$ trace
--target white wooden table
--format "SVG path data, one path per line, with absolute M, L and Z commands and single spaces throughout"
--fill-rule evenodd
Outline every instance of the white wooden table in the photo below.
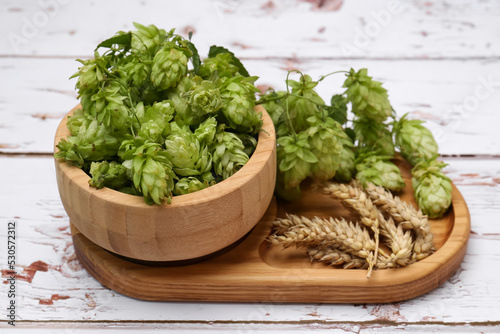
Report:
M 24 333 L 95 333 L 105 328 L 119 334 L 124 328 L 130 333 L 167 329 L 174 333 L 204 331 L 236 333 L 306 333 L 310 331 L 329 333 L 359 333 L 438 332 L 469 333 L 500 332 L 500 129 L 500 2 L 493 0 L 430 1 L 310 0 L 280 0 L 144 1 L 0 0 L 0 258 L 2 269 L 6 269 L 8 221 L 17 220 L 17 331 Z M 132 299 L 105 288 L 82 268 L 75 256 L 69 229 L 69 220 L 60 201 L 55 178 L 52 154 L 55 129 L 64 114 L 77 103 L 73 80 L 67 80 L 78 68 L 75 59 L 91 57 L 94 46 L 118 30 L 131 30 L 133 21 L 176 29 L 181 35 L 194 30 L 193 40 L 202 54 L 206 54 L 211 44 L 225 45 L 240 57 L 251 74 L 259 76 L 258 84 L 283 89 L 287 69 L 299 69 L 315 78 L 335 70 L 366 67 L 375 78 L 384 82 L 399 116 L 409 111 L 412 117 L 423 119 L 438 139 L 443 158 L 449 165 L 446 170 L 466 199 L 471 213 L 472 229 L 467 253 L 459 270 L 440 287 L 415 299 L 397 303 L 373 305 L 279 304 L 147 302 Z M 8 277 L 4 270 L 0 287 L 0 331 L 7 334 Z M 339 91 L 343 75 L 337 75 L 319 87 L 320 94 L 326 98 Z

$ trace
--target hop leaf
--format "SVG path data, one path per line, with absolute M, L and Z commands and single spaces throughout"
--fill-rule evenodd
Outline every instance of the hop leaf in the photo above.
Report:
M 379 122 L 384 122 L 391 113 L 392 109 L 388 97 L 387 90 L 382 87 L 382 83 L 374 80 L 367 73 L 367 69 L 362 69 L 357 72 L 351 69 L 343 85 L 346 89 L 345 94 L 352 105 L 352 110 L 355 115 L 373 120 Z
M 338 95 L 333 95 L 331 99 L 331 104 L 328 108 L 327 106 L 328 116 L 335 120 L 341 124 L 345 124 L 347 121 L 347 100 L 343 95 L 337 94 Z
M 395 141 L 405 159 L 409 161 L 412 165 L 416 165 L 421 161 L 430 159 L 438 153 L 438 146 L 431 132 L 427 128 L 422 125 L 423 121 L 417 120 L 408 120 L 406 114 L 397 122 L 395 122 L 393 130 L 395 134 Z
M 429 218 L 438 218 L 443 216 L 451 205 L 452 195 L 452 188 L 451 181 L 442 171 L 443 168 L 447 166 L 447 164 L 437 160 L 437 155 L 428 161 L 420 161 L 412 170 L 412 183 L 415 197 L 419 206 L 423 213 L 429 216 Z
M 399 191 L 406 185 L 402 178 L 400 170 L 395 164 L 390 161 L 391 157 L 389 156 L 382 156 L 371 154 L 361 154 L 356 161 L 356 178 L 365 186 L 370 183 L 395 191 Z

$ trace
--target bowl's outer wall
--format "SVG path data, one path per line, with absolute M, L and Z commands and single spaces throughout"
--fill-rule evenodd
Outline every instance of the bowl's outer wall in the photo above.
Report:
M 112 252 L 135 259 L 151 261 L 171 261 L 191 259 L 210 254 L 226 247 L 240 239 L 254 227 L 264 214 L 273 196 L 276 174 L 276 142 L 274 126 L 268 114 L 262 107 L 258 106 L 257 111 L 262 112 L 263 128 L 259 135 L 257 148 L 251 158 L 243 168 L 228 179 L 208 188 L 191 194 L 173 197 L 171 204 L 147 205 L 141 197 L 128 195 L 107 188 L 99 189 L 89 187 L 89 177 L 79 168 L 72 166 L 61 160 L 55 160 L 57 182 L 62 202 L 71 222 L 89 239 L 96 244 Z M 57 129 L 55 144 L 70 134 L 66 126 L 67 115 Z

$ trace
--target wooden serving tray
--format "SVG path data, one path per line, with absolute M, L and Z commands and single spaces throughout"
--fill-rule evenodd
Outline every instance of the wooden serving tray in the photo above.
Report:
M 230 250 L 202 259 L 196 263 L 140 263 L 128 260 L 107 251 L 91 242 L 72 225 L 72 232 L 75 251 L 86 270 L 105 286 L 127 296 L 145 300 L 164 301 L 206 301 L 300 303 L 382 303 L 406 300 L 431 291 L 446 281 L 458 268 L 465 254 L 470 230 L 470 217 L 466 203 L 457 188 L 453 185 L 452 206 L 444 218 L 432 221 L 431 226 L 437 251 L 428 258 L 403 268 L 380 270 L 374 270 L 370 278 L 366 279 L 366 271 L 362 269 L 343 269 L 316 262 L 312 263 L 302 249 L 283 249 L 264 241 L 271 231 L 271 226 L 276 217 L 283 217 L 286 212 L 312 217 L 349 216 L 339 203 L 322 194 L 306 190 L 301 200 L 290 203 L 273 200 L 262 219 L 248 235 Z M 403 199 L 414 203 L 408 164 L 398 161 L 407 185 L 405 189 L 399 196 Z

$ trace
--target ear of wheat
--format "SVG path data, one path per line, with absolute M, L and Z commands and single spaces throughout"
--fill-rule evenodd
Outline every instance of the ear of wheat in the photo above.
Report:
M 432 254 L 434 250 L 433 245 L 433 236 L 430 229 L 430 223 L 427 216 L 423 215 L 421 211 L 414 208 L 410 203 L 402 201 L 399 197 L 395 196 L 390 192 L 381 187 L 376 186 L 372 184 L 368 184 L 365 189 L 366 192 L 372 200 L 374 204 L 393 218 L 399 225 L 406 230 L 413 230 L 416 236 L 414 246 L 412 258 L 414 261 L 422 259 Z
M 280 245 L 286 248 L 292 246 L 306 248 L 307 253 L 312 261 L 322 261 L 334 266 L 341 265 L 345 268 L 366 268 L 368 279 L 374 269 L 394 268 L 408 265 L 429 256 L 433 252 L 432 235 L 428 218 L 407 203 L 401 200 L 382 188 L 369 184 L 365 190 L 357 181 L 348 185 L 329 182 L 323 186 L 323 192 L 342 203 L 346 207 L 358 216 L 360 222 L 349 222 L 342 218 L 310 218 L 293 215 L 288 215 L 284 218 L 277 219 L 273 224 L 273 233 L 268 239 L 273 245 Z M 390 254 L 379 248 L 380 244 L 380 239 L 391 250 Z

